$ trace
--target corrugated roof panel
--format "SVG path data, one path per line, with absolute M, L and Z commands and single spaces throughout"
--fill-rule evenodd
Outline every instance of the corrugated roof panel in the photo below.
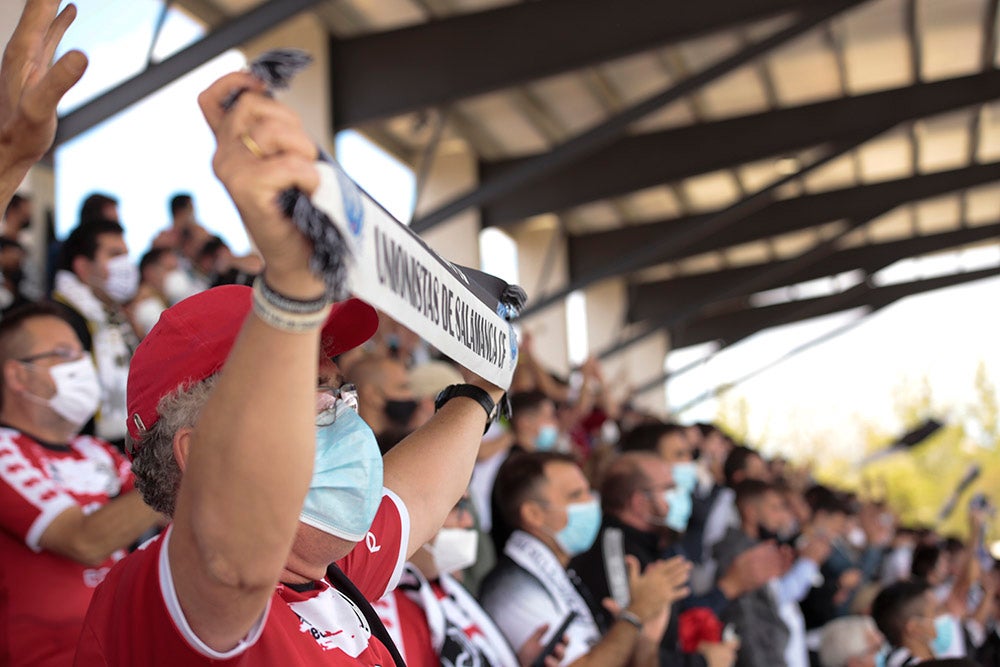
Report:
M 977 160 L 984 162 L 1000 160 L 1000 101 L 985 105 L 981 110 L 980 123 L 980 142 L 977 153 Z
M 857 185 L 855 159 L 854 153 L 848 153 L 810 172 L 803 178 L 806 191 L 811 193 L 820 192 Z
M 705 87 L 701 91 L 699 97 L 709 118 L 713 120 L 751 114 L 768 110 L 769 106 L 765 89 L 754 66 L 749 64 Z
M 544 79 L 529 85 L 530 90 L 543 101 L 554 120 L 570 134 L 577 134 L 599 123 L 606 115 L 599 101 L 587 90 L 578 74 L 573 73 Z
M 632 193 L 621 198 L 623 205 L 629 210 L 630 216 L 629 222 L 637 223 L 678 217 L 684 213 L 682 206 L 669 187 L 663 186 L 657 186 Z
M 351 4 L 363 18 L 367 27 L 374 31 L 384 31 L 427 21 L 427 16 L 423 10 L 408 0 L 351 0 Z
M 901 206 L 878 218 L 866 225 L 870 242 L 876 243 L 902 239 L 912 237 L 912 214 L 909 206 Z
M 969 130 L 972 117 L 970 110 L 965 110 L 935 117 L 917 123 L 917 135 L 919 139 L 919 164 L 921 172 L 930 172 L 956 168 L 968 164 L 970 134 Z
M 773 238 L 772 241 L 774 253 L 778 259 L 785 259 L 797 257 L 815 246 L 817 241 L 816 236 L 813 230 L 804 230 L 796 232 L 782 235 Z
M 711 252 L 686 258 L 676 263 L 675 266 L 678 274 L 685 275 L 692 275 L 716 271 L 722 269 L 725 265 L 723 256 L 719 253 L 715 252 Z
M 599 66 L 599 70 L 606 78 L 614 91 L 624 104 L 632 104 L 647 98 L 665 89 L 673 81 L 664 68 L 657 52 L 647 52 L 624 58 L 610 61 Z
M 905 177 L 912 174 L 912 147 L 909 135 L 905 128 L 899 128 L 880 136 L 862 146 L 858 150 L 860 162 L 862 180 L 869 183 Z
M 970 74 L 982 70 L 981 54 L 984 30 L 983 24 L 986 8 L 985 0 L 938 0 L 929 2 L 925 1 L 919 4 L 920 39 L 923 56 L 922 76 L 924 80 L 934 80 Z
M 701 175 L 687 179 L 681 184 L 689 203 L 696 213 L 721 209 L 739 199 L 740 193 L 737 184 L 730 171 L 724 170 Z
M 771 259 L 771 254 L 769 244 L 763 241 L 742 244 L 728 248 L 723 253 L 729 265 L 735 267 L 766 263 Z
M 458 105 L 460 109 L 474 119 L 484 130 L 490 134 L 502 148 L 507 157 L 523 155 L 550 150 L 550 145 L 540 133 L 514 105 L 509 97 L 503 93 L 491 93 L 462 101 Z
M 910 42 L 903 23 L 902 5 L 905 0 L 875 0 L 845 15 L 841 22 L 847 77 L 846 88 L 851 95 L 889 88 L 905 86 L 913 82 L 913 75 L 910 65 Z
M 691 124 L 697 121 L 693 113 L 692 108 L 687 100 L 680 100 L 669 105 L 633 125 L 632 129 L 637 133 L 647 133 Z
M 681 58 L 688 71 L 697 72 L 739 51 L 743 46 L 743 42 L 738 31 L 730 30 L 687 41 L 679 45 L 676 52 Z
M 917 222 L 917 228 L 922 235 L 951 231 L 959 226 L 960 210 L 961 205 L 959 196 L 955 194 L 925 200 L 914 204 Z
M 829 98 L 839 97 L 843 91 L 836 56 L 819 31 L 813 31 L 768 60 L 779 102 L 783 106 L 801 105 Z
M 576 234 L 603 231 L 620 227 L 622 223 L 621 218 L 614 206 L 608 200 L 603 200 L 576 207 L 566 213 L 564 217 L 570 232 Z
M 967 215 L 967 221 L 970 226 L 985 224 L 994 224 L 1000 222 L 1000 185 L 990 185 L 971 189 L 966 193 Z
M 738 169 L 741 181 L 748 192 L 754 192 L 766 187 L 788 173 L 785 169 L 791 169 L 799 164 L 797 159 L 793 157 L 784 158 L 768 159 L 742 165 Z
M 841 241 L 839 245 L 840 248 L 850 248 L 867 245 L 868 241 L 867 229 L 864 226 L 847 234 Z

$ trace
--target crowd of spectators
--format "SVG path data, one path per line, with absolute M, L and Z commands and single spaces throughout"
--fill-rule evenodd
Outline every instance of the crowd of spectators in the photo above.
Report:
M 452 564 L 452 570 L 411 566 L 424 575 L 420 586 L 402 588 L 380 606 L 387 624 L 398 624 L 400 604 L 418 604 L 431 624 L 448 621 L 448 611 L 435 608 L 459 579 L 491 622 L 489 636 L 498 628 L 515 654 L 550 635 L 572 613 L 563 635 L 562 664 L 634 664 L 787 667 L 937 664 L 996 664 L 998 619 L 997 574 L 982 540 L 991 509 L 980 497 L 968 508 L 968 539 L 940 535 L 925 526 L 900 526 L 891 506 L 817 483 L 808 472 L 779 457 L 771 459 L 712 424 L 678 424 L 659 419 L 613 397 L 596 360 L 588 360 L 570 381 L 546 372 L 526 336 L 510 399 L 513 410 L 510 420 L 486 433 L 471 483 L 461 540 L 443 530 L 440 545 L 428 544 L 423 560 Z M 374 423 L 394 422 L 397 432 L 406 420 L 388 418 L 394 411 L 418 425 L 421 396 L 404 390 L 404 361 L 419 356 L 386 346 L 362 353 L 357 369 L 375 363 L 394 366 L 393 392 L 410 407 L 404 414 L 385 402 Z M 621 615 L 622 610 L 644 609 L 650 580 L 658 575 L 667 581 L 667 617 Z M 406 655 L 449 646 L 442 626 L 419 641 L 403 631 Z M 634 622 L 643 629 L 637 643 L 619 643 L 622 622 Z M 410 377 L 428 376 L 424 369 L 447 362 L 434 360 L 409 365 Z M 372 379 L 348 366 L 347 375 L 361 386 Z M 383 449 L 402 437 L 404 431 L 382 441 Z M 438 390 L 454 381 L 442 373 Z M 435 597 L 422 589 L 430 581 Z
M 131 259 L 115 196 L 98 192 L 83 201 L 77 226 L 47 253 L 30 252 L 31 199 L 13 188 L 52 143 L 57 99 L 83 72 L 82 54 L 68 53 L 50 68 L 49 59 L 75 12 L 49 0 L 29 0 L 0 72 L 0 199 L 8 200 L 0 242 L 3 316 L 0 320 L 0 663 L 13 665 L 204 664 L 391 664 L 396 650 L 411 665 L 634 667 L 900 667 L 918 664 L 1000 666 L 1000 574 L 982 541 L 991 506 L 980 497 L 968 505 L 968 539 L 938 535 L 932 527 L 901 526 L 887 504 L 816 483 L 809 473 L 733 438 L 717 425 L 664 422 L 617 395 L 594 358 L 564 379 L 548 371 L 524 332 L 505 419 L 491 421 L 503 390 L 452 364 L 412 332 L 361 302 L 309 300 L 322 283 L 305 268 L 310 248 L 260 188 L 275 194 L 295 183 L 292 169 L 270 174 L 261 145 L 288 141 L 281 158 L 307 171 L 316 152 L 290 114 L 245 73 L 224 78 L 203 94 L 202 107 L 219 143 L 216 166 L 262 252 L 239 258 L 198 222 L 190 194 L 178 194 L 169 201 L 171 220 L 137 264 Z M 235 86 L 246 114 L 222 115 Z

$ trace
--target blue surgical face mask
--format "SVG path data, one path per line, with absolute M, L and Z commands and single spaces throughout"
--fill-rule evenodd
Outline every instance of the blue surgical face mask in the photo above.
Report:
M 878 652 L 875 657 L 875 667 L 887 667 L 887 663 L 888 649 L 884 648 Z
M 698 478 L 697 465 L 693 462 L 673 463 L 671 470 L 673 479 L 676 486 L 687 491 L 690 494 L 694 492 L 698 482 Z
M 542 452 L 551 451 L 555 446 L 557 442 L 559 434 L 558 428 L 550 423 L 542 426 L 535 439 L 535 449 Z
M 679 486 L 677 486 L 665 492 L 664 498 L 668 506 L 668 513 L 665 519 L 665 525 L 675 531 L 682 533 L 686 531 L 693 505 L 691 494 Z
M 568 524 L 554 536 L 561 549 L 570 556 L 574 556 L 586 551 L 591 547 L 599 532 L 602 517 L 600 505 L 597 498 L 579 503 L 574 503 L 567 506 Z
M 935 618 L 934 623 L 936 636 L 934 640 L 931 644 L 932 653 L 937 657 L 944 656 L 952 644 L 954 628 L 954 624 L 950 616 L 943 615 Z
M 357 542 L 365 538 L 381 502 L 383 482 L 382 457 L 373 432 L 354 410 L 341 402 L 337 405 L 335 421 L 330 425 L 318 427 L 313 476 L 300 516 L 302 522 L 334 536 L 350 541 Z

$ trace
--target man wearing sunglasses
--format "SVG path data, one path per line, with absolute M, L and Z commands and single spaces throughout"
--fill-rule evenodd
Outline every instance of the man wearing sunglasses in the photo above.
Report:
M 100 392 L 93 363 L 56 305 L 27 305 L 8 314 L 0 324 L 0 382 L 2 386 L 0 414 L 0 658 L 7 665 L 70 665 L 93 591 L 127 547 L 157 522 L 158 515 L 145 505 L 133 486 L 129 463 L 109 443 L 77 433 L 96 410 Z

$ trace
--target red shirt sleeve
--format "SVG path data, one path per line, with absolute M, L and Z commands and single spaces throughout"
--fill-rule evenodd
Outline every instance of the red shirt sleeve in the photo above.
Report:
M 352 551 L 336 563 L 369 601 L 375 602 L 395 587 L 401 575 L 408 548 L 409 524 L 409 514 L 402 500 L 390 490 L 384 488 L 382 501 L 365 539 L 358 543 Z
M 41 535 L 54 518 L 78 502 L 45 473 L 20 445 L 9 431 L 0 432 L 0 528 L 24 542 L 35 551 L 39 550 L 38 543 Z

